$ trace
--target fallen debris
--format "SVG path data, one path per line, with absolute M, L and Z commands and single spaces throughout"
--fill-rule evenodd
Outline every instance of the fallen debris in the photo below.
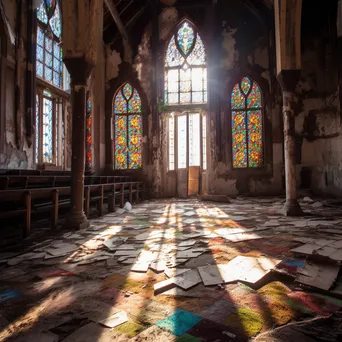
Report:
M 125 311 L 120 311 L 103 320 L 99 321 L 99 323 L 103 325 L 108 327 L 113 328 L 126 322 L 127 322 L 128 319 L 127 314 Z
M 298 275 L 296 281 L 302 284 L 307 285 L 324 290 L 329 290 L 332 286 L 337 278 L 339 270 L 339 266 L 337 265 L 320 264 L 312 263 L 307 260 L 303 268 L 298 270 Z

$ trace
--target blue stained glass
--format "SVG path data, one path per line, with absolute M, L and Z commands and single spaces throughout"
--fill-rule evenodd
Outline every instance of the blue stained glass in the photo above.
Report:
M 61 37 L 61 24 L 60 11 L 58 2 L 57 2 L 54 13 L 50 20 L 50 26 L 53 33 L 59 38 Z
M 51 82 L 52 80 L 52 70 L 49 68 L 45 67 L 45 73 L 44 77 L 46 80 Z
M 43 64 L 41 62 L 37 61 L 36 68 L 36 70 L 37 76 L 42 77 L 43 77 Z
M 59 59 L 54 58 L 53 65 L 53 67 L 56 72 L 60 72 L 60 63 Z
M 190 54 L 187 59 L 187 62 L 191 65 L 203 65 L 206 63 L 205 56 L 206 58 L 205 52 L 204 45 L 199 35 L 197 34 L 196 38 L 196 42 L 194 48 Z
M 165 65 L 171 67 L 176 66 L 180 66 L 184 63 L 184 59 L 177 47 L 175 41 L 175 37 L 173 36 L 170 41 L 169 45 L 168 46 L 165 62 Z
M 37 44 L 41 46 L 44 46 L 44 33 L 42 29 L 38 26 L 37 31 Z
M 43 162 L 46 163 L 51 163 L 53 162 L 52 158 L 53 154 L 53 143 L 52 134 L 53 124 L 52 126 L 53 117 L 52 100 L 47 98 L 43 98 Z
M 54 42 L 54 56 L 59 59 L 61 58 L 61 54 L 60 51 L 61 49 L 59 45 L 57 44 L 59 43 Z
M 186 55 L 189 53 L 193 45 L 195 38 L 195 34 L 193 29 L 189 24 L 188 22 L 185 22 L 179 29 L 177 33 L 177 42 L 182 52 Z
M 38 61 L 42 61 L 43 63 L 44 59 L 44 51 L 42 47 L 38 46 L 37 47 L 37 57 L 36 57 Z
M 43 0 L 39 7 L 37 12 L 37 16 L 38 20 L 45 24 L 49 23 L 48 22 L 48 19 L 44 3 L 43 4 Z
M 49 67 L 52 67 L 52 55 L 48 53 L 45 53 L 45 65 Z
M 115 98 L 114 105 L 114 113 L 127 113 L 127 102 L 124 98 L 121 91 L 119 91 L 116 96 Z
M 171 38 L 166 52 L 165 61 L 165 86 L 164 91 L 165 99 L 165 103 L 169 105 L 187 103 L 203 103 L 207 102 L 207 81 L 206 58 L 204 45 L 201 38 L 191 23 L 184 21 L 181 25 L 175 35 Z
M 52 40 L 46 36 L 45 39 L 45 48 L 48 52 L 52 53 Z
M 45 6 L 47 13 L 48 17 L 51 18 L 53 14 L 53 12 L 52 12 L 55 6 L 56 0 L 44 0 L 45 4 Z
M 60 87 L 60 74 L 57 72 L 53 72 L 53 82 L 55 86 Z

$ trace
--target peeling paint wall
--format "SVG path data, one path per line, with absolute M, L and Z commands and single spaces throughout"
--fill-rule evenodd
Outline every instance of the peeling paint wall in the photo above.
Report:
M 25 80 L 26 52 L 25 50 L 27 34 L 26 35 L 27 19 L 26 6 L 23 6 L 22 21 L 22 40 L 20 43 L 21 55 L 20 66 L 21 70 L 20 87 L 20 117 L 19 122 L 20 146 L 17 146 L 16 140 L 15 119 L 15 69 L 15 46 L 10 43 L 10 37 L 7 37 L 7 58 L 8 62 L 5 95 L 6 107 L 6 112 L 0 114 L 5 116 L 5 139 L 3 149 L 0 153 L 0 169 L 29 169 L 33 168 L 33 149 L 27 145 L 24 116 L 25 108 Z M 17 17 L 17 4 L 15 0 L 3 1 L 4 12 L 12 33 L 16 33 Z
M 221 20 L 221 36 L 215 38 L 221 40 L 219 56 L 214 56 L 220 65 L 219 80 L 213 80 L 219 83 L 219 89 L 224 90 L 220 95 L 220 122 L 216 122 L 216 113 L 207 112 L 207 132 L 211 132 L 207 137 L 207 170 L 203 175 L 204 187 L 208 192 L 218 194 L 235 195 L 243 193 L 255 194 L 278 193 L 282 191 L 282 138 L 279 133 L 281 123 L 279 118 L 281 107 L 279 103 L 268 98 L 265 104 L 265 115 L 267 127 L 270 131 L 270 142 L 266 152 L 272 156 L 267 161 L 265 168 L 262 172 L 251 173 L 237 172 L 232 169 L 231 156 L 229 152 L 231 142 L 227 140 L 229 113 L 228 92 L 232 90 L 231 80 L 238 75 L 242 76 L 248 71 L 258 75 L 263 81 L 268 93 L 271 93 L 271 82 L 272 76 L 270 68 L 268 37 L 258 21 L 253 18 L 253 15 L 240 8 L 238 13 L 247 13 L 246 20 L 240 26 L 234 12 L 220 10 Z M 152 144 L 152 165 L 149 165 L 149 178 L 152 184 L 153 194 L 159 197 L 169 197 L 177 195 L 177 171 L 168 171 L 168 113 L 159 112 L 159 137 L 154 136 L 150 130 L 149 137 Z M 175 8 L 165 8 L 159 16 L 159 29 L 160 40 L 158 57 L 160 67 L 164 65 L 164 52 L 175 27 L 181 18 L 186 16 L 203 26 L 198 26 L 199 32 L 203 32 L 203 39 L 206 34 L 206 10 L 192 18 L 192 12 L 179 14 Z M 150 43 L 151 31 L 151 26 L 147 25 L 135 64 L 142 85 L 150 102 L 152 85 L 152 59 Z M 217 146 L 217 132 L 221 128 L 222 146 Z M 252 38 L 246 40 L 251 29 L 254 33 Z M 223 157 L 217 158 L 219 148 Z M 278 125 L 273 128 L 273 121 Z M 274 132 L 275 140 L 271 140 Z M 162 68 L 159 73 L 164 73 Z M 156 144 L 159 138 L 159 146 Z
M 303 18 L 311 17 L 302 23 L 302 71 L 301 78 L 296 90 L 297 94 L 297 106 L 298 114 L 296 118 L 297 153 L 297 183 L 298 187 L 310 188 L 316 193 L 323 194 L 340 195 L 342 188 L 342 151 L 341 126 L 340 103 L 338 93 L 338 74 L 336 56 L 336 26 L 332 17 L 329 13 L 329 9 L 304 3 L 303 12 Z M 321 19 L 321 24 L 313 29 L 312 24 L 317 17 Z M 334 7 L 330 10 L 334 12 Z

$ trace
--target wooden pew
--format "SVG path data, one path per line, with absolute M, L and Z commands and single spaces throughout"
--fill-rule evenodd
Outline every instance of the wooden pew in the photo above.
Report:
M 51 210 L 52 217 L 51 224 L 51 229 L 56 229 L 59 215 L 59 208 L 70 206 L 70 201 L 71 187 L 57 187 L 53 188 L 37 188 L 28 190 L 24 189 L 8 190 L 4 190 L 0 191 L 0 218 L 5 218 L 14 217 L 18 215 L 25 217 L 24 226 L 24 237 L 28 236 L 31 228 L 31 215 L 37 213 Z M 104 212 L 104 204 L 106 200 L 108 204 L 108 212 L 114 212 L 118 197 L 119 201 L 120 207 L 124 207 L 125 198 L 132 203 L 134 197 L 137 204 L 140 200 L 140 197 L 144 198 L 145 186 L 143 182 L 122 182 L 120 183 L 114 183 L 87 185 L 84 188 L 85 193 L 84 204 L 84 209 L 87 216 L 89 216 L 91 204 L 95 203 L 97 207 L 99 215 L 102 216 Z
M 34 175 L 32 176 L 0 176 L 0 190 L 21 189 L 46 188 L 60 187 L 71 186 L 71 176 L 38 176 Z M 118 182 L 124 182 L 131 181 L 129 177 L 117 176 L 85 176 L 85 185 L 100 184 L 108 184 Z

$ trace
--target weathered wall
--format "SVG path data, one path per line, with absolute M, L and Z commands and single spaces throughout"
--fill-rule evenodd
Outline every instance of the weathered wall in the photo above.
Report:
M 241 20 L 233 10 L 227 11 L 223 8 L 219 8 L 221 35 L 215 38 L 220 40 L 217 56 L 211 56 L 210 60 L 220 65 L 217 79 L 209 81 L 216 84 L 216 88 L 221 90 L 216 94 L 219 105 L 220 122 L 216 122 L 217 116 L 215 112 L 208 112 L 207 129 L 209 133 L 207 141 L 207 171 L 205 176 L 207 192 L 220 194 L 235 195 L 239 193 L 259 194 L 264 193 L 278 193 L 282 191 L 282 139 L 280 123 L 281 107 L 274 93 L 274 76 L 271 72 L 270 57 L 270 39 L 265 28 L 262 23 L 236 1 L 235 6 L 239 14 L 247 20 Z M 233 172 L 231 160 L 231 144 L 228 138 L 229 120 L 230 115 L 228 99 L 233 86 L 232 79 L 237 80 L 246 74 L 254 75 L 267 94 L 265 98 L 265 124 L 267 131 L 265 138 L 265 151 L 267 155 L 265 169 L 261 170 L 250 170 L 253 172 Z M 149 138 L 152 143 L 153 154 L 148 174 L 152 184 L 153 193 L 158 196 L 176 196 L 176 171 L 168 172 L 168 126 L 168 113 L 159 113 L 159 136 L 149 131 Z M 194 18 L 190 12 L 179 12 L 174 8 L 167 8 L 159 15 L 159 32 L 160 38 L 158 50 L 159 69 L 159 77 L 163 79 L 163 68 L 164 52 L 174 28 L 180 19 L 187 15 L 196 23 L 204 41 L 208 47 L 210 40 L 206 27 L 208 21 L 206 8 L 196 13 Z M 151 98 L 152 80 L 152 56 L 150 43 L 151 30 L 150 24 L 146 29 L 139 50 L 135 65 L 137 69 L 140 81 L 147 95 L 150 103 Z M 218 129 L 222 140 L 218 147 L 216 138 Z M 158 97 L 162 98 L 162 86 Z
M 0 169 L 14 168 L 15 169 L 25 169 L 33 167 L 33 151 L 31 146 L 29 149 L 26 139 L 24 116 L 25 108 L 25 94 L 23 85 L 25 84 L 25 77 L 26 55 L 25 50 L 27 34 L 26 33 L 26 18 L 27 20 L 26 6 L 23 6 L 23 11 L 21 16 L 22 24 L 22 32 L 20 44 L 20 53 L 21 57 L 19 62 L 21 75 L 19 82 L 20 89 L 19 114 L 18 122 L 16 124 L 15 97 L 15 65 L 16 59 L 15 50 L 15 46 L 11 44 L 11 40 L 9 34 L 6 38 L 8 43 L 7 54 L 6 85 L 4 101 L 6 102 L 5 113 L 0 113 L 5 116 L 5 133 L 3 149 L 0 153 Z M 8 23 L 10 31 L 15 35 L 17 27 L 17 2 L 14 0 L 3 1 L 4 13 Z M 18 131 L 16 131 L 16 125 L 18 125 Z
M 298 98 L 298 115 L 296 119 L 297 151 L 297 185 L 303 187 L 309 187 L 315 192 L 335 195 L 339 195 L 342 188 L 342 151 L 340 104 L 338 96 L 338 75 L 336 55 L 336 10 L 334 2 L 323 8 L 317 4 L 313 6 L 311 2 L 303 1 L 302 47 L 302 75 L 296 90 Z M 320 20 L 320 25 L 311 25 L 316 20 Z
M 282 169 L 283 163 L 282 152 L 282 137 L 279 133 L 281 110 L 277 97 L 277 88 L 272 66 L 274 62 L 272 39 L 272 30 L 267 29 L 267 22 L 262 18 L 256 16 L 239 2 L 235 0 L 227 10 L 223 10 L 229 5 L 224 3 L 220 9 L 222 25 L 220 48 L 218 52 L 220 56 L 219 86 L 222 90 L 219 99 L 220 103 L 219 107 L 220 113 L 218 123 L 216 113 L 211 113 L 210 132 L 216 131 L 220 136 L 219 141 L 221 146 L 217 146 L 218 142 L 217 137 L 213 135 L 208 136 L 211 155 L 211 166 L 208 170 L 208 192 L 216 194 L 224 194 L 228 195 L 247 194 L 253 195 L 262 194 L 274 194 L 282 192 Z M 231 92 L 235 84 L 246 74 L 257 82 L 261 88 L 263 93 L 264 119 L 264 169 L 233 169 L 232 162 L 232 153 L 230 127 L 231 110 L 229 101 Z
M 26 84 L 27 52 L 28 47 L 27 38 L 27 2 L 22 0 L 21 27 L 21 33 L 19 41 L 20 51 L 16 52 L 15 40 L 18 35 L 18 1 L 12 0 L 7 0 L 2 2 L 4 10 L 5 20 L 8 24 L 7 30 L 7 56 L 5 56 L 7 63 L 5 89 L 0 89 L 3 93 L 0 99 L 6 103 L 1 113 L 5 118 L 4 123 L 4 140 L 0 147 L 0 169 L 36 169 L 37 167 L 34 157 L 34 153 L 35 129 L 33 129 L 32 137 L 28 138 L 26 132 L 25 112 L 27 112 L 26 93 Z M 70 103 L 66 100 L 64 111 L 64 142 L 67 146 L 64 150 L 63 160 L 65 169 L 70 169 L 71 165 L 71 150 L 70 146 L 71 140 L 71 110 Z M 18 83 L 16 81 L 16 63 L 18 62 L 20 66 L 20 75 Z M 29 146 L 28 141 L 32 138 L 33 143 Z M 100 81 L 102 86 L 104 83 L 104 77 Z M 35 110 L 33 109 L 32 115 L 35 116 Z M 16 95 L 16 86 L 19 92 Z M 18 106 L 18 112 L 16 112 L 16 106 Z M 32 116 L 32 123 L 35 121 Z M 104 57 L 101 58 L 103 63 Z

